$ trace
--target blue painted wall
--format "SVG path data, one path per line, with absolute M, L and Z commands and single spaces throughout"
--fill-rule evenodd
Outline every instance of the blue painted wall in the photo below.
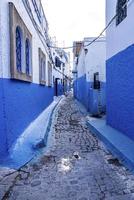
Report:
M 101 82 L 101 91 L 99 96 L 98 90 L 94 90 L 92 87 L 93 83 L 91 82 L 87 82 L 86 79 L 86 75 L 76 79 L 74 82 L 74 97 L 78 100 L 86 107 L 88 111 L 92 113 L 96 113 L 98 108 L 97 106 L 98 100 L 99 99 L 102 109 L 103 112 L 105 112 L 106 108 L 105 91 L 106 93 L 106 84 L 103 82 Z
M 134 45 L 131 45 L 131 46 L 111 58 L 107 61 L 107 87 L 106 91 L 107 97 L 107 122 L 108 124 L 122 132 L 134 140 Z
M 60 82 L 58 85 L 58 96 L 63 95 L 63 86 Z
M 77 78 L 73 83 L 73 92 L 74 98 L 77 98 Z
M 0 157 L 4 157 L 6 155 L 7 149 L 7 139 L 6 141 L 7 136 L 6 133 L 7 135 L 6 130 L 6 122 L 5 124 L 6 120 L 5 109 L 5 104 L 2 102 L 5 102 L 5 99 L 3 87 L 3 82 L 0 81 Z
M 0 157 L 4 156 L 6 154 L 8 150 L 15 141 L 23 132 L 33 120 L 37 118 L 37 117 L 53 100 L 54 92 L 54 88 L 50 87 L 47 87 L 36 84 L 23 82 L 14 80 L 4 79 L 0 79 L 0 100 L 1 104 L 0 109 Z
M 89 89 L 90 91 L 90 85 L 89 83 L 89 87 L 88 89 L 88 84 L 86 80 L 86 75 L 83 76 L 78 78 L 74 81 L 74 97 L 84 105 L 87 109 L 88 111 L 89 109 L 90 94 Z
M 57 96 L 59 96 L 63 95 L 63 84 L 59 83 L 58 82 L 57 89 Z M 54 96 L 56 96 L 56 83 L 54 83 Z

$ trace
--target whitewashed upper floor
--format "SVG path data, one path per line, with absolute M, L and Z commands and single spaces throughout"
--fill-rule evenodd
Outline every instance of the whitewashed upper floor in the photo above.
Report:
M 77 59 L 75 57 L 75 60 L 77 60 L 77 65 L 75 62 L 75 67 L 77 72 L 77 76 L 78 78 L 83 76 L 86 75 L 86 81 L 89 82 L 93 82 L 94 76 L 95 73 L 99 73 L 99 77 L 100 81 L 105 82 L 106 80 L 106 63 L 105 65 L 106 57 L 106 41 L 105 37 L 103 37 L 99 39 L 91 45 L 88 46 L 89 43 L 95 39 L 94 37 L 88 37 L 90 38 L 85 38 L 83 42 L 83 47 L 82 45 L 81 50 Z
M 133 21 L 134 11 L 134 1 L 132 0 L 106 0 L 106 24 L 108 24 L 114 16 L 116 16 L 112 23 L 111 24 L 108 28 L 106 33 L 107 35 L 107 59 L 108 59 L 120 52 L 134 43 L 134 25 Z

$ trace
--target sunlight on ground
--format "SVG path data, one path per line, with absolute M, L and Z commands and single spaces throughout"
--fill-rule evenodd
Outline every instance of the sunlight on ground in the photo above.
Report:
M 67 172 L 71 170 L 72 166 L 70 158 L 62 158 L 60 164 L 58 165 L 59 169 L 59 171 L 65 173 L 63 172 Z
M 59 171 L 59 172 L 63 172 L 64 173 L 68 172 L 72 169 L 73 165 L 73 162 L 76 161 L 80 160 L 81 158 L 78 152 L 74 152 L 72 158 L 67 157 L 69 158 L 62 158 L 59 163 L 58 165 Z

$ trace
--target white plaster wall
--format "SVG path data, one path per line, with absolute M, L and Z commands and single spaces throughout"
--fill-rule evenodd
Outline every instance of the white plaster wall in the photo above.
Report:
M 46 56 L 46 62 L 48 63 L 49 58 L 48 56 L 48 52 L 46 47 L 47 46 L 43 44 L 35 28 L 34 27 L 32 22 L 21 0 L 20 1 L 16 0 L 8 1 L 10 0 L 0 0 L 1 21 L 0 28 L 1 39 L 0 48 L 0 56 L 2 53 L 2 62 L 3 74 L 3 78 L 10 78 L 10 48 L 9 29 L 9 9 L 8 2 L 13 2 L 15 6 L 21 17 L 25 23 L 28 29 L 32 35 L 32 59 L 33 77 L 33 82 L 35 83 L 39 83 L 39 61 L 38 48 L 41 48 L 44 53 Z M 46 68 L 46 72 L 47 82 L 48 80 L 48 71 Z M 0 77 L 2 77 L 1 73 L 1 69 L 0 72 Z M 36 13 L 33 12 L 35 16 L 36 16 Z
M 86 73 L 86 78 L 88 82 L 93 81 L 93 74 L 97 72 L 99 72 L 99 76 L 100 80 L 101 81 L 105 82 L 106 80 L 106 46 L 106 42 L 105 38 L 102 38 L 98 40 L 91 45 L 86 47 L 82 47 L 79 57 L 79 61 L 77 66 L 78 78 L 84 76 Z M 90 38 L 85 38 L 84 41 L 84 45 L 86 45 L 91 42 L 94 38 L 92 37 Z M 83 49 L 88 49 L 87 55 L 86 53 L 85 55 L 85 50 Z
M 70 59 L 70 53 L 66 53 L 66 55 L 68 59 L 68 62 L 64 57 L 65 69 L 65 75 L 69 77 L 71 77 L 71 72 Z
M 107 59 L 108 59 L 113 56 L 119 52 L 123 50 L 134 43 L 134 25 L 133 21 L 134 11 L 134 1 L 132 0 L 130 0 L 127 7 L 128 7 L 127 16 L 117 27 L 116 24 L 116 20 L 113 21 L 113 22 L 107 30 Z M 116 8 L 117 0 L 106 0 L 106 21 L 107 25 L 108 23 L 116 13 Z
M 56 78 L 63 79 L 62 71 L 60 74 L 57 70 L 59 70 L 59 69 L 58 67 L 56 71 L 54 68 L 53 72 L 53 76 Z M 60 69 L 60 71 L 61 71 L 61 70 Z
M 84 76 L 86 74 L 85 63 L 85 54 L 84 49 L 81 49 L 81 51 L 79 55 L 77 69 L 77 76 L 78 78 Z
M 86 78 L 88 82 L 90 81 L 92 82 L 94 77 L 94 73 L 99 72 L 99 77 L 100 81 L 105 82 L 106 82 L 106 50 L 106 42 L 105 38 L 101 38 L 95 42 L 91 45 L 85 48 L 89 49 L 88 50 L 88 52 L 85 57 L 85 62 Z M 86 38 L 84 43 L 85 45 L 89 43 L 95 38 Z

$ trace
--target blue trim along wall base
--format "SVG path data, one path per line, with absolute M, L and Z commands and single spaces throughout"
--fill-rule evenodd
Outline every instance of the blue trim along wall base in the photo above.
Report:
M 101 83 L 101 88 L 102 89 L 98 90 L 93 89 L 93 83 L 91 82 L 87 82 L 86 79 L 86 75 L 79 78 L 77 78 L 74 82 L 74 97 L 78 100 L 85 106 L 87 110 L 93 114 L 99 113 L 98 112 L 98 102 L 99 104 L 99 111 L 104 112 L 106 111 L 106 104 L 105 95 L 106 87 L 106 83 L 102 82 Z
M 107 61 L 107 90 L 106 88 L 107 100 L 107 124 L 111 125 L 114 128 L 122 132 L 134 140 L 134 45 L 131 45 L 126 49 L 120 52 L 111 58 Z
M 0 156 L 1 158 L 7 154 L 10 147 L 23 132 L 33 120 L 35 120 L 40 113 L 47 107 L 48 107 L 53 100 L 54 92 L 54 88 L 52 87 L 40 86 L 42 85 L 32 83 L 28 83 L 14 80 L 6 79 L 0 79 L 0 103 L 1 101 L 0 110 Z

